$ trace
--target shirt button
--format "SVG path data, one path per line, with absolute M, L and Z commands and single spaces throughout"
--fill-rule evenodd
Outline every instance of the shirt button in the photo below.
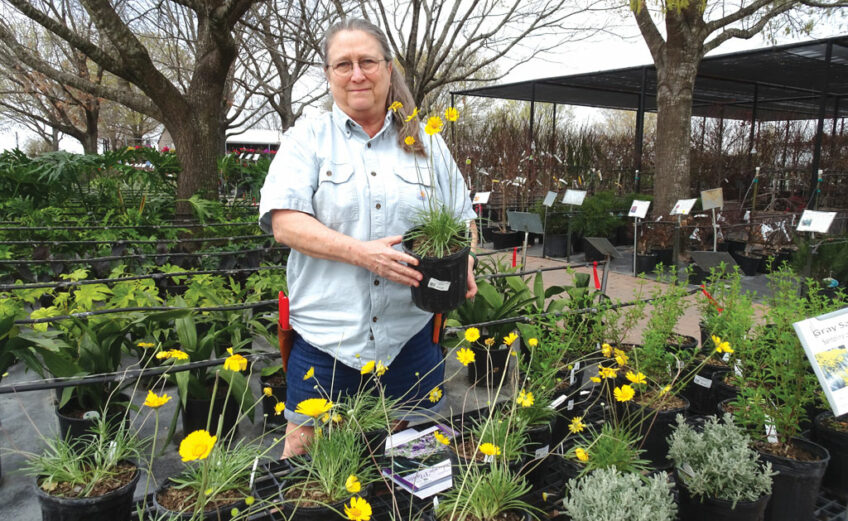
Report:
M 369 143 L 371 142 L 367 143 L 367 148 L 371 149 L 369 148 L 371 148 L 371 143 Z
M 326 176 L 332 176 L 332 171 L 328 171 L 330 170 L 326 171 Z
M 379 209 L 381 208 L 381 204 L 379 203 L 376 204 L 376 209 L 380 210 Z
M 373 340 L 372 341 L 374 340 L 374 335 L 372 334 L 369 335 L 369 340 Z
M 373 318 L 372 316 L 372 322 L 377 322 L 378 318 L 379 317 L 374 316 Z
M 374 171 L 372 171 L 371 174 L 372 176 L 376 176 L 378 174 Z
M 379 286 L 380 283 L 379 280 L 375 279 L 374 281 L 374 285 L 376 286 Z

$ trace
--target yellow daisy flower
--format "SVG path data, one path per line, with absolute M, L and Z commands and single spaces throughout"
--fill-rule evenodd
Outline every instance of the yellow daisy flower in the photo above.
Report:
M 445 119 L 451 122 L 455 122 L 458 120 L 459 114 L 457 109 L 453 107 L 448 107 L 445 111 Z
M 430 391 L 428 400 L 434 403 L 438 402 L 441 398 L 443 394 L 441 389 L 439 387 L 435 387 Z
M 433 433 L 436 440 L 441 443 L 445 445 L 449 445 L 450 443 L 450 439 L 443 434 L 442 435 L 441 431 L 438 430 Z
M 571 433 L 576 434 L 583 431 L 586 425 L 582 421 L 582 416 L 577 416 L 579 417 L 574 417 L 571 421 L 569 425 L 569 429 Z
M 375 369 L 375 373 L 378 377 L 381 376 L 387 371 L 388 367 L 383 364 L 382 361 L 377 361 L 376 367 Z
M 346 490 L 350 493 L 353 494 L 359 493 L 362 487 L 360 482 L 355 475 L 352 474 L 348 476 L 345 485 Z
M 407 116 L 405 121 L 408 122 L 418 116 L 418 108 L 416 107 L 413 112 L 413 113 L 408 116 Z
M 230 355 L 227 359 L 226 357 L 223 367 L 225 370 L 229 370 L 235 372 L 239 372 L 243 371 L 247 369 L 247 359 L 239 354 L 234 354 L 233 349 L 228 347 L 227 351 Z
M 491 456 L 497 456 L 501 455 L 501 449 L 497 446 L 487 442 L 480 445 L 479 449 L 484 455 Z
M 273 392 L 271 388 L 272 387 L 264 387 L 263 390 L 263 394 L 268 397 L 272 397 L 273 396 Z
M 323 398 L 312 398 L 301 401 L 297 406 L 295 412 L 301 414 L 314 418 L 316 418 L 328 412 L 333 407 L 333 403 Z
M 600 367 L 599 372 L 599 376 L 602 378 L 616 378 L 618 368 L 608 367 Z
M 146 398 L 143 404 L 144 405 L 151 408 L 156 409 L 160 407 L 170 401 L 171 397 L 166 394 L 159 396 L 149 390 Z
M 344 503 L 344 511 L 349 521 L 369 521 L 372 514 L 372 509 L 367 500 L 358 496 L 353 496 L 350 501 L 350 505 Z
M 285 408 L 285 402 L 277 402 L 279 403 L 275 404 L 274 411 L 275 416 L 279 416 L 280 415 L 284 412 Z
M 404 140 L 405 145 L 412 147 L 415 143 L 416 142 L 414 137 L 412 136 L 406 136 Z
M 361 368 L 361 375 L 365 375 L 368 374 L 374 370 L 376 363 L 376 361 L 371 361 L 367 363 Z
M 538 339 L 534 338 L 530 338 L 527 343 L 531 347 L 536 347 L 538 344 Z
M 467 328 L 464 334 L 465 340 L 471 343 L 476 342 L 480 337 L 480 332 L 477 327 Z
M 457 358 L 460 363 L 464 366 L 468 366 L 468 364 L 475 361 L 475 355 L 473 351 L 467 348 L 461 348 L 457 353 Z
M 613 351 L 613 349 L 611 345 L 607 343 L 603 343 L 601 350 L 603 355 L 604 356 L 608 358 L 612 357 Z
M 218 437 L 210 435 L 207 430 L 198 430 L 191 433 L 182 440 L 179 447 L 179 453 L 183 462 L 206 459 L 209 455 Z
M 628 371 L 625 376 L 628 380 L 634 384 L 646 384 L 646 377 L 643 373 L 639 372 L 634 374 L 632 371 Z
M 529 407 L 533 405 L 534 401 L 533 392 L 528 392 L 522 389 L 519 393 L 516 399 L 516 402 L 523 407 Z
M 617 401 L 621 402 L 625 402 L 629 401 L 634 397 L 635 393 L 634 389 L 629 385 L 623 385 L 620 387 L 616 387 L 614 390 L 614 396 Z
M 722 341 L 720 337 L 713 335 L 711 337 L 715 347 L 716 352 L 721 353 L 728 353 L 732 354 L 734 352 L 730 345 L 728 341 Z
M 436 116 L 431 116 L 428 120 L 425 129 L 425 133 L 431 136 L 437 134 L 442 130 L 443 126 L 443 122 L 440 117 Z
M 508 346 L 510 346 L 518 339 L 518 335 L 514 332 L 511 332 L 509 335 L 503 338 L 503 343 Z
M 389 107 L 389 110 L 396 112 L 403 107 L 402 103 L 398 101 L 394 101 Z
M 496 340 L 492 337 L 491 337 L 484 340 L 484 344 L 488 347 L 492 347 L 494 345 L 495 341 Z
M 589 460 L 589 456 L 588 452 L 584 449 L 579 447 L 575 449 L 575 454 L 579 461 L 583 462 L 587 462 Z
M 309 379 L 314 377 L 314 367 L 310 367 L 304 375 L 303 377 L 303 381 L 309 380 Z

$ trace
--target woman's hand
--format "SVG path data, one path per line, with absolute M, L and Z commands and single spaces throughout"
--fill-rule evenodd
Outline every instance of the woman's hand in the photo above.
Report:
M 404 285 L 417 287 L 423 276 L 420 272 L 410 267 L 418 264 L 418 260 L 411 256 L 392 247 L 402 241 L 402 236 L 398 235 L 370 241 L 363 242 L 358 264 L 381 277 Z M 408 266 L 401 264 L 405 262 Z

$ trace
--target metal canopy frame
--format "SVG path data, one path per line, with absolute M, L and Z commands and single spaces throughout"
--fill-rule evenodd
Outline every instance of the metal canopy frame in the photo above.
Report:
M 746 120 L 752 123 L 749 152 L 753 150 L 754 124 L 758 121 L 818 120 L 811 174 L 811 190 L 814 195 L 820 166 L 822 139 L 825 118 L 839 119 L 848 116 L 848 103 L 840 103 L 848 94 L 848 35 L 706 57 L 701 61 L 693 95 L 693 116 Z M 536 102 L 628 110 L 637 111 L 634 147 L 634 166 L 637 192 L 639 188 L 639 172 L 642 168 L 644 112 L 656 112 L 657 69 L 651 64 L 634 67 L 539 79 L 451 92 L 451 99 L 458 95 L 529 101 L 531 105 L 530 144 L 534 143 L 533 122 Z

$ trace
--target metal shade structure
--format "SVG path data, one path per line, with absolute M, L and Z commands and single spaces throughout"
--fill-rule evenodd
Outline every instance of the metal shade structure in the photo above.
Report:
M 848 103 L 844 99 L 848 94 L 848 35 L 706 57 L 701 61 L 693 95 L 693 116 L 756 121 L 817 120 L 818 124 L 813 161 L 813 178 L 818 173 L 824 119 L 837 119 L 848 116 Z M 462 95 L 527 101 L 531 102 L 531 140 L 533 133 L 534 102 L 637 111 L 635 154 L 637 170 L 641 168 L 642 135 L 645 112 L 656 112 L 657 73 L 654 65 L 633 67 L 532 80 L 452 92 L 452 96 Z M 755 129 L 751 127 L 751 147 Z

